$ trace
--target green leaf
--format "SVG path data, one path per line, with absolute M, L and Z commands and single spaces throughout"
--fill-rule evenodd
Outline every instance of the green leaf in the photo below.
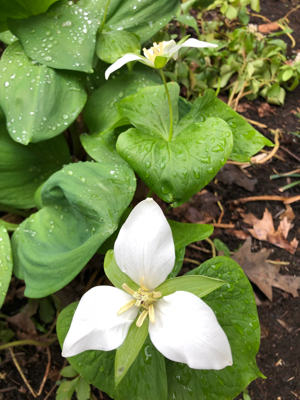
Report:
M 49 298 L 46 297 L 42 299 L 39 306 L 39 316 L 41 320 L 45 323 L 49 323 L 53 321 L 55 314 L 55 310 L 51 301 L 50 298 Z
M 170 118 L 168 102 L 165 95 L 165 90 L 163 86 L 159 86 L 141 89 L 137 93 L 122 100 L 118 106 L 120 114 L 124 117 L 126 116 L 137 129 L 130 129 L 119 136 L 117 143 L 117 151 L 137 173 L 146 184 L 166 202 L 173 202 L 174 207 L 181 205 L 206 185 L 216 174 L 225 163 L 232 150 L 232 135 L 229 126 L 221 118 L 210 118 L 203 122 L 203 117 L 192 108 L 189 114 L 178 122 L 178 109 L 179 87 L 176 83 L 168 83 L 173 111 L 173 119 L 174 127 L 172 140 L 169 142 L 169 130 Z
M 215 246 L 217 251 L 222 251 L 226 257 L 230 257 L 231 256 L 229 248 L 227 247 L 225 243 L 218 239 L 214 239 L 214 241 L 213 242 Z
M 109 31 L 98 33 L 97 37 L 96 48 L 96 53 L 99 58 L 107 63 L 113 63 L 127 53 L 140 54 L 140 42 L 138 36 L 130 32 L 123 31 Z
M 165 56 L 157 56 L 154 61 L 155 68 L 159 69 L 163 68 L 166 64 L 168 60 L 169 59 Z
M 9 206 L 17 208 L 30 208 L 35 206 L 34 195 L 39 186 L 55 172 L 70 161 L 70 156 L 68 147 L 66 141 L 62 135 L 40 143 L 24 146 L 16 142 L 11 138 L 2 122 L 0 124 L 0 152 L 1 156 L 0 163 L 0 203 Z
M 20 20 L 16 19 L 8 21 L 9 28 L 13 34 L 19 38 L 28 56 L 38 62 L 54 68 L 80 71 L 87 72 L 92 72 L 92 64 L 94 55 L 96 34 L 100 21 L 97 17 L 99 13 L 97 11 L 97 2 L 82 0 L 75 3 L 65 0 L 61 0 L 51 6 L 47 12 L 45 13 Z
M 158 400 L 167 400 L 167 381 L 164 358 L 153 346 L 149 338 L 147 338 L 140 352 L 116 390 L 115 391 L 114 372 L 114 364 L 116 351 L 112 351 L 106 352 L 93 350 L 84 352 L 78 355 L 67 358 L 71 365 L 79 372 L 82 377 L 102 391 L 103 391 L 116 400 Z M 57 331 L 60 344 L 62 346 L 68 331 L 78 302 L 71 304 L 60 313 L 57 323 Z
M 78 400 L 87 400 L 91 397 L 90 396 L 91 389 L 89 384 L 84 378 L 80 377 L 75 387 L 76 392 Z
M 225 14 L 228 19 L 233 19 L 237 18 L 238 14 L 238 9 L 230 5 L 229 5 L 227 9 Z
M 245 119 L 216 97 L 214 90 L 208 89 L 203 96 L 197 99 L 194 103 L 193 111 L 191 111 L 191 117 L 194 118 L 200 115 L 205 119 L 213 116 L 221 118 L 229 124 L 233 135 L 233 147 L 229 158 L 234 161 L 243 162 L 249 161 L 250 158 L 265 146 L 273 146 L 273 143 L 266 138 L 253 128 Z
M 112 282 L 114 286 L 120 289 L 122 289 L 122 285 L 125 283 L 126 284 L 135 291 L 137 291 L 139 287 L 129 276 L 122 272 L 115 261 L 114 252 L 113 250 L 109 250 L 106 254 L 104 261 L 104 271 L 108 279 Z
M 197 21 L 193 16 L 189 15 L 178 15 L 176 18 L 179 22 L 183 24 L 191 27 L 194 29 L 199 36 L 199 30 L 198 26 Z
M 115 365 L 115 380 L 116 388 L 120 383 L 123 378 L 124 378 L 130 367 L 135 360 L 144 344 L 146 339 L 148 335 L 148 326 L 147 322 L 143 323 L 141 327 L 136 326 L 136 319 L 131 325 L 126 338 L 122 345 L 116 350 Z
M 172 233 L 175 245 L 175 248 L 184 247 L 191 243 L 203 240 L 210 236 L 213 232 L 214 229 L 213 226 L 205 224 L 200 224 L 182 223 L 171 220 L 167 220 L 172 230 Z
M 243 25 L 247 25 L 249 23 L 250 17 L 247 12 L 247 10 L 246 6 L 242 6 L 240 9 L 240 10 L 238 14 L 239 19 L 242 23 Z
M 260 0 L 250 0 L 251 7 L 254 11 L 259 12 L 260 12 Z
M 2 88 L 0 94 L 0 104 L 6 116 L 8 130 L 12 138 L 16 141 L 26 145 L 30 142 L 37 142 L 49 139 L 60 134 L 75 120 L 85 104 L 87 96 L 84 87 L 84 83 L 72 73 L 65 71 L 57 71 L 32 61 L 25 54 L 20 43 L 16 42 L 7 48 L 2 57 L 0 63 L 0 84 Z M 27 100 L 30 95 L 30 101 Z
M 11 278 L 13 265 L 12 254 L 10 240 L 9 236 L 6 229 L 2 224 L 0 219 L 0 278 L 0 309 L 4 302 Z
M 7 31 L 0 33 L 0 40 L 7 45 L 11 44 L 16 41 L 18 40 L 18 38 L 12 34 L 8 29 Z
M 75 390 L 76 385 L 79 379 L 79 377 L 73 380 L 69 381 L 62 382 L 59 387 L 57 391 L 56 398 L 56 400 L 71 400 L 73 394 Z
M 92 162 L 69 164 L 49 178 L 42 188 L 42 200 L 43 208 L 23 222 L 13 236 L 13 252 L 17 277 L 23 274 L 26 286 L 25 295 L 29 297 L 44 297 L 62 288 L 74 278 L 82 269 L 104 241 L 116 230 L 122 214 L 129 204 L 135 191 L 136 182 L 133 171 L 129 167 L 115 163 L 100 164 Z
M 65 367 L 61 370 L 60 374 L 64 377 L 68 378 L 72 378 L 78 375 L 78 372 L 70 365 Z
M 164 27 L 172 18 L 180 4 L 179 0 L 148 0 L 139 2 L 135 0 L 111 0 L 106 19 L 106 26 L 115 31 L 122 31 L 123 30 L 132 32 L 139 36 L 141 44 L 143 43 Z M 103 19 L 101 15 L 99 19 Z
M 205 296 L 225 284 L 225 282 L 221 280 L 198 275 L 196 276 L 186 276 L 169 279 L 165 281 L 154 290 L 160 292 L 161 292 L 162 296 L 166 296 L 176 292 L 177 291 L 186 291 L 192 293 L 201 298 Z
M 282 80 L 284 81 L 288 81 L 293 75 L 293 71 L 292 69 L 288 69 L 287 71 L 286 69 L 282 75 Z
M 188 276 L 195 275 L 202 275 L 223 280 L 227 283 L 202 299 L 213 309 L 220 324 L 227 336 L 231 347 L 233 358 L 233 365 L 218 371 L 212 370 L 194 370 L 185 365 L 166 360 L 168 379 L 168 400 L 174 399 L 173 394 L 180 400 L 189 400 L 192 395 L 202 399 L 217 400 L 232 400 L 253 380 L 262 376 L 257 367 L 255 357 L 259 347 L 260 337 L 260 327 L 252 288 L 247 278 L 239 266 L 231 259 L 224 257 L 215 257 L 187 274 Z
M 58 0 L 1 0 L 0 3 L 1 12 L 0 17 L 0 32 L 7 30 L 7 19 L 9 18 L 20 19 L 24 19 L 29 17 L 35 15 L 45 12 L 51 4 Z
M 101 134 L 96 133 L 92 135 L 84 134 L 80 135 L 80 140 L 82 145 L 91 158 L 98 162 L 103 163 L 111 161 L 115 161 L 119 164 L 127 164 L 119 155 L 116 150 L 116 141 L 118 136 L 118 132 L 112 130 Z
M 98 133 L 103 131 L 110 130 L 114 128 L 126 124 L 130 124 L 126 116 L 122 119 L 121 115 L 120 115 L 116 106 L 123 98 L 137 92 L 137 90 L 145 86 L 154 86 L 157 82 L 153 81 L 153 73 L 149 77 L 145 74 L 134 72 L 130 75 L 122 75 L 114 79 L 110 80 L 94 92 L 88 100 L 84 112 L 84 119 L 91 133 Z

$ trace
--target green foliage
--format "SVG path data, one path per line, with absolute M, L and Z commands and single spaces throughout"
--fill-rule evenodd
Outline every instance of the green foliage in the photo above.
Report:
M 11 246 L 9 236 L 6 229 L 2 224 L 0 219 L 0 291 L 0 309 L 4 302 L 7 291 L 9 286 L 12 273 L 13 264 Z
M 135 190 L 135 178 L 131 169 L 125 165 L 120 165 L 113 163 L 102 164 L 86 162 L 69 165 L 53 175 L 44 185 L 42 191 L 42 209 L 25 220 L 14 234 L 12 243 L 15 262 L 14 271 L 17 276 L 24 279 L 26 283 L 26 296 L 38 298 L 53 293 L 66 285 L 79 273 L 101 244 L 117 229 L 119 220 L 132 198 Z

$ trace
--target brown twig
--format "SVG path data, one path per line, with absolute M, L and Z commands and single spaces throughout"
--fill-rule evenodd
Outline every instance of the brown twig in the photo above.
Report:
M 13 361 L 16 367 L 24 382 L 27 387 L 35 399 L 37 396 L 35 392 L 32 388 L 28 381 L 27 380 L 16 358 L 12 349 L 13 348 L 8 348 L 9 351 L 11 355 Z
M 0 346 L 0 350 L 3 350 L 8 348 L 17 347 L 15 346 L 33 345 L 39 347 L 47 347 L 49 346 L 57 340 L 57 338 L 55 338 L 47 342 L 41 342 L 33 340 L 23 340 L 11 342 L 4 344 Z
M 250 123 L 254 125 L 256 125 L 262 128 L 268 128 L 268 126 L 264 124 L 258 122 L 244 117 L 245 120 Z
M 252 196 L 238 199 L 234 200 L 229 200 L 228 202 L 236 205 L 239 204 L 243 204 L 248 202 L 257 201 L 283 201 L 285 205 L 286 204 L 290 204 L 296 201 L 300 200 L 300 196 L 289 197 L 279 196 L 266 195 L 264 196 Z
M 187 262 L 192 263 L 198 265 L 202 264 L 198 261 L 193 259 L 188 258 L 184 258 L 183 262 Z
M 51 388 L 50 393 L 49 391 L 44 399 L 45 400 L 47 400 L 50 396 L 54 390 L 54 389 L 58 387 L 55 383 L 54 386 Z M 62 369 L 66 366 L 67 362 L 67 359 L 65 359 L 63 364 Z M 60 380 L 61 376 L 61 375 L 60 373 L 57 380 Z
M 235 227 L 235 225 L 234 224 L 218 223 L 210 223 L 208 224 L 214 227 L 219 228 L 230 229 Z M 202 221 L 200 221 L 196 223 L 200 224 L 204 224 L 203 223 Z
M 300 162 L 300 158 L 291 152 L 290 150 L 283 146 L 281 146 L 281 149 L 293 157 L 298 161 Z
M 216 257 L 216 249 L 214 244 L 212 240 L 208 238 L 204 239 L 211 245 L 212 253 L 212 257 Z
M 47 347 L 46 350 L 47 350 L 48 360 L 46 370 L 41 384 L 39 390 L 37 394 L 37 396 L 40 396 L 42 392 L 48 376 L 50 370 L 51 360 L 51 353 L 49 347 Z
M 188 247 L 190 247 L 199 251 L 207 253 L 211 253 L 211 250 L 206 249 L 193 244 L 189 244 Z

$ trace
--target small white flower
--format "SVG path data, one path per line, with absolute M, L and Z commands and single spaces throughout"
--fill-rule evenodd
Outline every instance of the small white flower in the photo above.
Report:
M 124 65 L 131 61 L 138 61 L 149 66 L 153 68 L 158 68 L 155 64 L 155 60 L 157 56 L 164 56 L 166 60 L 165 64 L 170 58 L 177 59 L 180 48 L 185 47 L 203 48 L 208 47 L 217 47 L 217 45 L 197 40 L 197 39 L 192 38 L 187 40 L 181 44 L 177 44 L 174 40 L 159 42 L 161 43 L 153 43 L 153 47 L 149 49 L 143 48 L 144 56 L 145 57 L 134 54 L 129 53 L 125 55 L 119 59 L 108 68 L 105 73 L 105 78 L 108 79 L 111 73 L 119 69 Z
M 141 287 L 136 292 L 124 283 L 123 290 L 109 286 L 100 286 L 92 288 L 82 298 L 75 312 L 70 328 L 63 345 L 63 356 L 70 357 L 87 350 L 98 350 L 109 351 L 117 348 L 124 342 L 130 326 L 139 314 L 136 324 L 140 326 L 144 323 L 148 323 L 150 338 L 157 350 L 170 360 L 187 364 L 192 369 L 221 369 L 232 364 L 232 356 L 230 346 L 226 335 L 220 326 L 212 309 L 203 301 L 194 294 L 184 291 L 178 291 L 170 295 L 162 297 L 161 293 L 155 290 L 167 277 L 172 270 L 175 262 L 175 249 L 171 229 L 161 209 L 152 199 L 148 198 L 136 206 L 122 227 L 114 246 L 115 259 L 120 269 Z

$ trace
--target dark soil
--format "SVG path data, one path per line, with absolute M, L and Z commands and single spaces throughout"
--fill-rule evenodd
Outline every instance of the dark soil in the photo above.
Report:
M 300 332 L 300 300 L 278 289 L 273 289 L 273 300 L 272 304 L 254 285 L 254 290 L 261 301 L 258 311 L 261 324 L 261 346 L 257 358 L 258 366 L 267 379 L 258 379 L 250 384 L 248 389 L 251 400 L 295 400 L 300 398 L 299 364 L 300 356 L 299 340 Z M 252 212 L 257 218 L 262 218 L 265 207 L 270 211 L 276 224 L 279 220 L 275 216 L 284 209 L 283 203 L 275 201 L 263 201 L 249 202 L 241 206 L 232 206 L 231 200 L 251 196 L 274 195 L 283 195 L 278 189 L 289 182 L 287 178 L 271 181 L 269 177 L 275 172 L 284 173 L 300 167 L 300 139 L 289 133 L 300 130 L 300 121 L 294 113 L 300 105 L 300 86 L 293 93 L 287 93 L 285 105 L 281 107 L 271 106 L 273 113 L 260 118 L 257 109 L 265 102 L 261 98 L 251 103 L 253 108 L 247 108 L 242 115 L 250 119 L 268 125 L 265 129 L 256 128 L 272 140 L 273 136 L 269 129 L 282 129 L 281 146 L 277 154 L 283 159 L 274 158 L 268 163 L 246 169 L 257 182 L 254 192 L 250 192 L 234 184 L 230 185 L 212 182 L 205 188 L 213 195 L 217 195 L 225 211 L 221 223 L 235 223 L 236 229 L 247 232 L 247 228 L 237 211 L 238 207 L 248 212 Z M 10 351 L 2 351 L 0 370 L 0 400 L 18 400 L 33 399 L 12 361 Z M 14 352 L 24 374 L 34 389 L 38 391 L 46 370 L 48 359 L 46 350 L 32 346 L 14 347 Z M 96 255 L 74 281 L 58 293 L 63 307 L 81 297 L 92 274 L 98 269 L 98 273 L 92 284 L 97 285 L 103 275 L 102 256 Z M 269 257 L 274 260 L 287 261 L 291 263 L 281 268 L 281 274 L 300 275 L 300 248 L 293 256 L 286 251 L 270 244 L 253 239 L 253 252 L 262 248 L 272 248 L 275 252 Z M 51 361 L 50 372 L 43 391 L 39 399 L 55 400 L 55 390 L 48 396 L 55 383 L 60 377 L 59 373 L 65 361 L 60 355 L 60 348 L 57 342 L 51 345 Z M 261 14 L 273 21 L 283 17 L 287 12 L 299 4 L 297 0 L 261 0 Z M 7 300 L 1 311 L 8 316 L 15 315 L 28 301 L 22 296 L 23 282 L 13 279 Z M 167 217 L 181 221 L 194 222 L 197 199 L 195 195 L 188 204 L 170 212 Z M 294 30 L 293 36 L 298 44 L 292 50 L 290 38 L 286 37 L 289 55 L 295 54 L 295 50 L 300 50 L 300 8 L 289 16 L 290 25 Z M 245 242 L 230 234 L 230 229 L 215 228 L 213 238 L 220 238 L 233 252 Z M 296 216 L 290 239 L 294 237 L 300 238 L 300 202 L 296 202 L 291 205 Z M 202 262 L 208 258 L 209 254 L 187 247 L 186 257 Z M 296 186 L 283 193 L 288 197 L 298 195 L 300 186 Z M 110 399 L 107 395 L 94 388 L 93 392 L 96 399 Z M 195 266 L 185 262 L 183 269 L 183 273 Z M 261 24 L 262 19 L 255 17 L 250 22 Z M 209 250 L 208 244 L 204 242 L 200 245 Z M 216 208 L 216 220 L 221 212 Z M 213 209 L 215 203 L 209 203 L 209 207 Z M 19 334 L 14 326 L 8 326 Z M 242 400 L 244 396 L 240 395 L 236 400 Z M 12 340 L 18 340 L 22 338 L 17 336 Z M 283 321 L 285 325 L 280 324 L 278 320 Z

